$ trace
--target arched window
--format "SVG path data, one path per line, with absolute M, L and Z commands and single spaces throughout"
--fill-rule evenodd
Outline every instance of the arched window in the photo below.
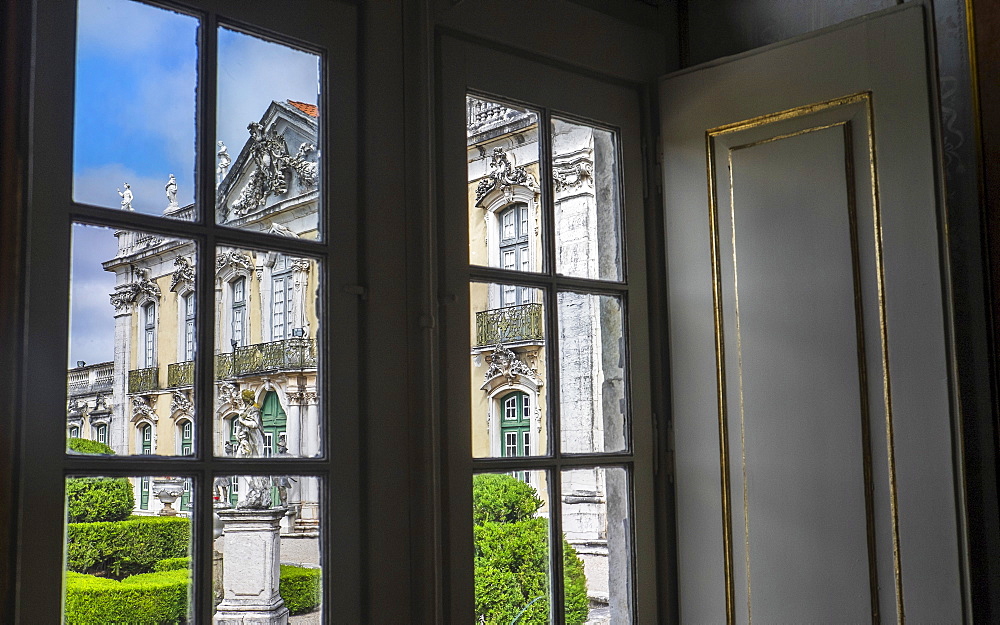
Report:
M 529 231 L 528 208 L 527 204 L 517 203 L 499 212 L 498 217 L 499 231 L 499 253 L 500 267 L 506 270 L 525 271 L 530 271 Z M 511 306 L 530 302 L 529 289 L 525 287 L 518 288 L 512 285 L 503 285 L 501 295 L 501 307 Z
M 148 368 L 156 366 L 156 357 L 155 353 L 156 339 L 156 315 L 155 306 L 152 302 L 142 307 L 143 313 L 144 334 L 143 347 L 143 358 L 142 356 L 143 367 Z
M 531 422 L 532 402 L 530 394 L 519 391 L 515 391 L 502 396 L 499 400 L 500 414 L 500 444 L 502 457 L 522 457 L 530 455 L 531 434 L 530 430 Z M 526 482 L 528 481 L 528 471 L 515 471 L 513 475 Z
M 187 456 L 192 454 L 193 444 L 193 432 L 192 421 L 186 420 L 180 424 L 180 455 Z
M 264 457 L 270 457 L 280 453 L 285 440 L 287 417 L 281 406 L 277 393 L 270 391 L 265 394 L 261 409 L 262 431 L 264 439 L 264 446 L 263 453 Z

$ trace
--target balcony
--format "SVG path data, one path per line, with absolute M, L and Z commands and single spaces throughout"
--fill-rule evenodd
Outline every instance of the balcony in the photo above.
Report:
M 106 362 L 94 365 L 85 365 L 72 369 L 68 373 L 68 387 L 70 396 L 84 395 L 111 392 L 113 384 L 114 366 L 113 362 Z
M 499 343 L 508 344 L 518 342 L 535 342 L 544 340 L 543 328 L 542 306 L 539 302 L 488 310 L 476 313 L 476 347 L 486 347 L 495 345 Z
M 271 372 L 317 368 L 316 344 L 314 339 L 298 338 L 290 338 L 265 343 L 236 347 L 233 353 L 216 354 L 215 379 L 224 379 Z
M 167 388 L 173 388 L 189 386 L 193 386 L 194 378 L 194 361 L 187 361 L 185 362 L 173 363 L 168 365 L 168 375 Z
M 150 367 L 148 368 L 133 370 L 129 371 L 128 382 L 128 393 L 145 393 L 159 389 L 159 367 Z

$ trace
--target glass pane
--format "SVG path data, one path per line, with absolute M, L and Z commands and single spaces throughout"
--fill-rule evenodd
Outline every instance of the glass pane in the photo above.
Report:
M 567 616 L 567 622 L 582 623 L 633 623 L 631 600 L 632 555 L 631 518 L 627 474 L 623 468 L 587 468 L 562 471 L 562 523 L 564 535 L 563 555 Z
M 316 457 L 321 455 L 318 386 L 319 360 L 317 346 L 321 330 L 318 304 L 320 268 L 317 260 L 274 252 L 219 247 L 216 257 L 216 338 L 215 359 L 216 399 L 215 454 L 237 457 Z
M 472 316 L 471 357 L 472 386 L 471 391 L 472 444 L 474 457 L 502 457 L 547 455 L 545 374 L 544 299 L 541 289 L 509 284 L 470 283 L 470 295 Z
M 467 139 L 470 251 L 470 264 L 535 272 L 542 271 L 542 212 L 539 180 L 538 113 L 510 104 L 503 104 L 467 95 Z
M 190 220 L 195 216 L 195 99 L 198 19 L 130 0 L 79 0 L 78 9 L 74 136 L 73 199 L 78 202 Z
M 219 28 L 218 35 L 217 196 L 216 221 L 232 227 L 314 239 L 319 238 L 318 197 L 320 183 L 319 152 L 319 128 L 320 56 L 225 28 Z
M 132 477 L 68 477 L 66 481 L 67 524 L 66 531 L 67 542 L 64 615 L 66 623 L 182 623 L 191 620 L 191 478 L 137 476 Z
M 194 241 L 153 234 L 76 224 L 72 227 L 71 303 L 68 375 L 67 433 L 70 453 L 113 453 L 119 455 L 189 455 L 193 454 L 195 318 L 194 267 L 196 256 Z
M 549 623 L 551 614 L 549 579 L 549 517 L 547 475 L 544 471 L 518 471 L 513 474 L 480 474 L 473 477 L 474 560 L 476 623 L 500 624 L 519 623 Z
M 624 314 L 621 299 L 616 296 L 558 292 L 558 300 L 561 446 L 565 453 L 592 453 L 625 451 L 627 443 L 626 416 L 627 410 L 625 369 Z
M 302 625 L 324 622 L 321 603 L 320 512 L 321 480 L 312 476 L 270 476 L 226 475 L 215 477 L 213 489 L 215 513 L 213 584 L 215 595 L 215 619 L 219 622 L 244 622 L 244 615 L 253 614 L 254 622 L 279 623 Z
M 617 152 L 617 138 L 614 132 L 556 118 L 552 122 L 552 158 L 555 219 L 556 270 L 559 274 L 576 277 L 620 281 L 623 277 L 621 235 L 622 212 Z

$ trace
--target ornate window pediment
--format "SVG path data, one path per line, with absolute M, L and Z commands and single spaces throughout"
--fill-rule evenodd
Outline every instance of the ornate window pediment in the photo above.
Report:
M 131 421 L 136 422 L 143 420 L 148 420 L 154 422 L 158 422 L 158 416 L 155 411 L 154 406 L 156 400 L 156 396 L 137 396 L 132 398 L 133 415 Z
M 177 256 L 174 261 L 175 269 L 172 275 L 170 290 L 173 292 L 185 292 L 194 289 L 195 277 L 195 267 L 188 259 L 182 256 Z
M 114 292 L 110 294 L 110 300 L 117 312 L 125 311 L 131 304 L 147 300 L 159 299 L 162 295 L 159 286 L 148 277 L 148 270 L 141 268 L 133 268 L 133 281 L 128 283 L 116 286 Z
M 535 391 L 544 383 L 535 370 L 520 359 L 517 354 L 500 343 L 487 358 L 490 366 L 484 375 L 484 383 L 480 390 L 491 392 L 504 385 L 512 387 L 517 383 Z
M 520 186 L 536 191 L 538 187 L 536 182 L 524 167 L 517 167 L 512 164 L 502 147 L 494 147 L 490 162 L 491 173 L 480 181 L 476 189 L 476 206 L 482 207 L 484 201 L 489 194 L 497 190 L 505 190 L 511 187 Z

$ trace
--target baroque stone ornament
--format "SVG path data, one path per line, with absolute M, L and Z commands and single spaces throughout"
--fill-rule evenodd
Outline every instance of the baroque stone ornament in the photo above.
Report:
M 240 394 L 236 386 L 229 382 L 224 382 L 219 385 L 218 394 L 218 399 L 221 404 L 226 404 L 235 409 L 240 406 Z
M 314 186 L 318 179 L 318 163 L 308 160 L 309 155 L 317 150 L 314 144 L 308 142 L 301 144 L 295 156 L 290 155 L 284 137 L 279 134 L 273 125 L 267 132 L 259 122 L 251 122 L 247 127 L 251 137 L 249 150 L 255 169 L 250 175 L 238 198 L 230 207 L 234 215 L 243 216 L 263 206 L 268 197 L 284 195 L 288 190 L 288 174 L 293 171 L 304 186 Z
M 579 190 L 584 187 L 593 188 L 594 184 L 593 173 L 593 163 L 588 157 L 579 157 L 566 162 L 553 162 L 553 176 L 554 190 L 558 192 Z
M 151 399 L 141 396 L 132 397 L 133 411 L 132 421 L 135 422 L 141 419 L 146 418 L 154 422 L 158 422 L 158 417 L 152 405 L 156 399 Z
M 217 154 L 217 184 L 221 182 L 226 176 L 232 161 L 224 142 L 220 140 L 217 143 L 219 147 Z
M 176 256 L 174 263 L 176 268 L 172 275 L 170 291 L 176 292 L 180 289 L 194 286 L 195 276 L 195 269 L 191 262 L 182 256 Z
M 175 391 L 172 393 L 171 406 L 171 413 L 175 418 L 180 417 L 186 417 L 193 418 L 194 412 L 194 407 L 192 402 L 185 391 Z
M 529 175 L 524 167 L 514 167 L 501 147 L 494 147 L 490 162 L 491 171 L 486 178 L 482 179 L 476 188 L 476 199 L 477 205 L 491 192 L 496 189 L 501 189 L 515 185 L 522 185 L 533 189 L 537 186 L 533 178 Z
M 168 208 L 176 208 L 179 206 L 177 200 L 178 185 L 174 174 L 170 174 L 168 181 L 165 186 L 165 191 L 168 201 Z
M 508 386 L 517 382 L 520 376 L 525 376 L 538 385 L 541 381 L 535 371 L 519 359 L 515 353 L 501 343 L 498 343 L 491 354 L 486 358 L 490 365 L 484 376 L 484 383 L 498 376 L 506 378 Z
M 228 250 L 217 254 L 216 266 L 218 272 L 228 267 L 232 267 L 238 271 L 248 274 L 254 268 L 250 255 L 231 250 Z
M 148 270 L 140 268 L 134 268 L 133 273 L 133 281 L 128 283 L 116 286 L 114 292 L 110 294 L 110 301 L 117 311 L 122 311 L 144 294 L 159 299 L 161 296 L 160 287 L 148 277 Z

